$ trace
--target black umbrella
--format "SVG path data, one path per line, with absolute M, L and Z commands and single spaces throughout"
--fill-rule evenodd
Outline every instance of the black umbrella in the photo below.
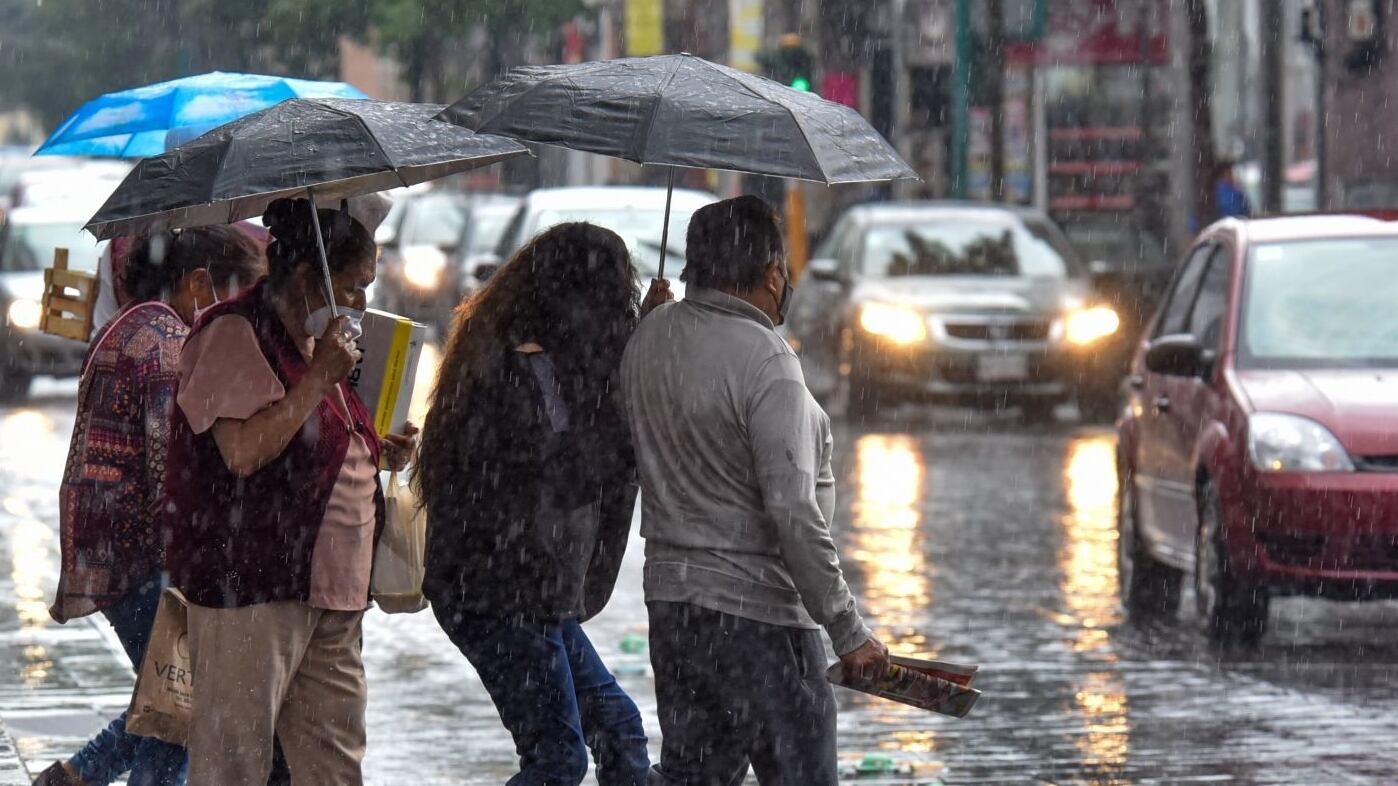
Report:
M 644 164 L 720 169 L 830 183 L 872 182 L 917 177 L 893 148 L 853 109 L 777 83 L 685 54 L 563 65 L 518 67 L 452 105 L 438 117 L 479 132 L 618 157 Z M 661 276 L 668 237 L 662 237 Z M 668 233 L 669 192 L 664 227 Z
M 174 150 L 141 161 L 85 227 L 100 239 L 166 229 L 229 223 L 259 215 L 277 198 L 305 196 L 310 199 L 327 287 L 329 276 L 315 205 L 316 199 L 335 200 L 420 183 L 529 153 L 525 147 L 509 139 L 471 132 L 431 120 L 441 106 L 346 99 L 291 99 L 219 127 Z

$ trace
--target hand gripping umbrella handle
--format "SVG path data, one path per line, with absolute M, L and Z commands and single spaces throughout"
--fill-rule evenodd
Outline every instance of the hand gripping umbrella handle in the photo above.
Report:
M 332 319 L 339 318 L 338 308 L 335 298 L 324 240 L 318 214 L 318 210 L 313 190 L 308 187 L 307 192 L 309 200 L 312 220 L 327 299 L 327 303 L 330 307 Z

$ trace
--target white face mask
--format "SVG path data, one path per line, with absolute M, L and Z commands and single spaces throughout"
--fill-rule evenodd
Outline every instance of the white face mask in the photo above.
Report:
M 322 337 L 333 319 L 331 308 L 328 304 L 310 312 L 308 300 L 306 306 L 308 314 L 303 327 L 308 335 L 316 339 Z M 338 306 L 339 315 L 349 318 L 348 328 L 351 340 L 357 340 L 362 334 L 362 328 L 361 323 L 364 315 L 363 311 L 343 306 Z

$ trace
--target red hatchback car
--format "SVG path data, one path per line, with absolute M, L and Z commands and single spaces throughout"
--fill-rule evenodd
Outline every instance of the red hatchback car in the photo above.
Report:
M 1128 402 L 1119 421 L 1119 572 L 1122 600 L 1132 618 L 1173 615 L 1184 575 L 1192 573 L 1200 620 L 1214 640 L 1255 640 L 1265 629 L 1271 596 L 1302 593 L 1349 600 L 1398 596 L 1398 224 L 1349 214 L 1219 222 L 1205 231 L 1188 254 L 1134 360 Z

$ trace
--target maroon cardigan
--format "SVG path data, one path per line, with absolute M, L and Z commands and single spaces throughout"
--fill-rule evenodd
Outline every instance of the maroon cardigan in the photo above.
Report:
M 166 485 L 168 503 L 165 508 L 171 540 L 166 554 L 172 581 L 194 605 L 229 608 L 279 601 L 307 601 L 310 590 L 312 554 L 329 499 L 347 452 L 352 428 L 363 433 L 374 463 L 378 464 L 380 447 L 367 409 L 346 383 L 341 386 L 353 420 L 347 425 L 333 398 L 327 395 L 279 457 L 249 477 L 239 478 L 227 468 L 210 431 L 194 435 L 181 408 L 174 408 Z M 221 315 L 240 315 L 252 324 L 260 347 L 285 388 L 290 390 L 307 371 L 308 365 L 280 322 L 265 281 L 232 299 L 216 305 L 203 314 L 191 333 L 191 337 Z M 376 479 L 376 541 L 384 526 L 384 500 Z

